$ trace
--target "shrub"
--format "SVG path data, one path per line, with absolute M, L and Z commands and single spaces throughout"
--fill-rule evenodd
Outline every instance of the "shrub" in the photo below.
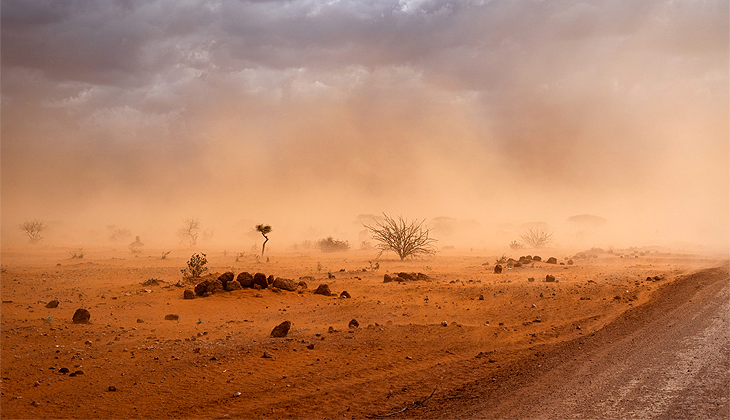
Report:
M 187 264 L 187 268 L 181 270 L 184 278 L 191 278 L 193 279 L 200 278 L 202 274 L 203 274 L 209 270 L 206 266 L 207 262 L 206 254 L 202 253 L 198 254 L 193 254 Z
M 530 228 L 527 231 L 520 234 L 520 238 L 524 243 L 529 245 L 533 248 L 541 248 L 547 246 L 552 240 L 553 232 L 548 233 L 540 229 L 534 228 L 536 229 Z
M 18 226 L 19 229 L 22 230 L 25 235 L 28 236 L 31 243 L 36 243 L 42 239 L 41 232 L 46 229 L 46 225 L 44 220 L 38 219 L 34 219 L 25 221 Z
M 429 237 L 430 229 L 423 226 L 425 219 L 420 221 L 416 220 L 410 222 L 399 215 L 397 220 L 383 214 L 385 219 L 381 222 L 375 221 L 375 226 L 364 225 L 370 232 L 374 240 L 379 242 L 375 247 L 381 250 L 379 255 L 386 251 L 392 250 L 403 260 L 410 257 L 416 257 L 424 255 L 428 256 L 433 255 L 436 251 L 433 245 L 436 240 Z
M 332 236 L 323 239 L 318 242 L 318 246 L 321 251 L 325 253 L 337 252 L 346 251 L 350 248 L 348 241 L 344 241 L 336 240 Z

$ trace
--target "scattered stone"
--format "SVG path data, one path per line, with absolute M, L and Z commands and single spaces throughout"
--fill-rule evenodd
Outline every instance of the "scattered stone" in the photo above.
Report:
M 84 344 L 87 345 L 91 345 L 94 343 L 90 340 L 86 340 Z
M 555 277 L 552 275 L 548 275 L 550 274 L 546 275 L 545 283 L 546 282 L 555 282 Z
M 553 264 L 557 264 L 558 261 L 557 260 L 555 257 L 549 257 L 547 261 L 546 262 L 546 263 Z
M 35 407 L 39 407 L 40 406 L 40 402 L 39 404 L 38 402 L 34 400 L 34 401 L 31 402 L 31 405 Z
M 269 285 L 273 284 L 273 283 L 275 279 L 273 275 L 269 275 L 267 278 L 267 282 Z
M 268 282 L 266 277 L 265 274 L 261 273 L 258 273 L 254 274 L 253 279 L 254 286 L 258 285 L 261 289 L 264 289 L 268 287 Z
M 151 278 L 141 283 L 141 285 L 146 286 L 157 286 L 166 282 L 153 278 Z
M 109 392 L 116 392 L 117 390 L 117 388 L 115 386 L 111 385 L 107 388 L 108 393 Z
M 62 374 L 69 373 L 69 369 L 64 367 L 61 368 L 57 371 Z
M 567 265 L 573 265 L 574 263 L 575 262 L 571 259 L 570 258 L 567 262 Z
M 308 348 L 306 349 L 313 350 L 315 346 L 313 345 L 315 344 L 311 343 L 306 346 Z
M 533 256 L 532 259 L 534 261 L 540 262 L 541 261 L 541 257 L 536 255 L 537 256 Z
M 279 288 L 280 289 L 290 291 L 294 291 L 296 290 L 298 285 L 294 280 L 290 279 L 282 278 L 278 277 L 272 283 L 273 287 Z
M 320 284 L 316 290 L 312 293 L 321 295 L 330 296 L 331 292 L 328 284 Z
M 164 319 L 167 320 L 175 321 L 179 320 L 179 315 L 175 314 L 167 314 Z
M 267 351 L 264 351 L 262 355 L 262 358 L 266 358 L 269 359 L 273 358 L 273 355 Z
M 185 289 L 183 294 L 183 298 L 186 299 L 194 299 L 195 297 L 195 293 L 193 290 L 189 289 Z
M 441 324 L 443 327 L 447 327 L 448 325 L 447 321 L 442 321 Z
M 517 268 L 522 267 L 523 264 L 519 262 L 515 262 L 513 265 L 513 267 Z
M 340 298 L 351 298 L 351 296 L 347 291 L 343 291 L 340 295 Z
M 138 318 L 136 321 L 138 323 L 145 323 L 145 321 L 141 319 Z
M 383 284 L 384 283 L 388 283 L 393 281 L 394 279 L 388 274 L 384 274 Z
M 227 283 L 233 281 L 235 276 L 236 275 L 232 272 L 229 271 L 222 274 L 218 277 L 218 280 L 222 283 L 224 290 L 226 287 Z
M 59 301 L 54 299 L 55 300 L 52 300 L 46 304 L 46 308 L 57 308 L 59 304 Z
M 535 280 L 535 278 L 533 277 L 529 277 L 528 280 L 528 282 L 534 282 Z
M 499 274 L 501 273 L 503 269 L 502 265 L 498 264 L 494 266 L 494 272 L 495 274 Z
M 243 272 L 238 275 L 236 279 L 240 284 L 243 288 L 250 288 L 252 287 L 254 283 L 254 279 L 252 275 L 247 272 Z
M 84 309 L 77 309 L 73 315 L 72 319 L 74 324 L 88 324 L 90 319 L 90 313 L 88 310 Z
M 278 338 L 282 337 L 286 337 L 287 334 L 291 327 L 291 322 L 289 321 L 284 321 L 273 329 L 270 335 L 272 337 L 276 337 Z
M 72 374 L 79 375 L 84 375 L 84 372 L 82 370 L 78 370 L 76 371 Z
M 356 319 L 352 319 L 348 324 L 348 328 L 352 329 L 357 328 L 359 327 L 359 323 Z
M 478 300 L 482 300 L 482 301 L 484 300 L 484 296 L 485 295 L 481 294 L 478 296 Z
M 232 395 L 234 395 L 234 397 L 239 397 L 243 394 L 240 392 L 236 392 Z

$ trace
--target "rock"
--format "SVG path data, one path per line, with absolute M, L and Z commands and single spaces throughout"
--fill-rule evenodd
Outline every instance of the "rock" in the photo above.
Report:
M 570 258 L 567 262 L 567 265 L 573 265 L 574 263 L 575 262 L 571 259 Z
M 306 349 L 313 350 L 315 346 L 313 346 L 315 345 L 311 343 L 306 346 L 308 348 Z
M 384 274 L 383 284 L 384 283 L 388 283 L 393 281 L 394 280 L 390 275 L 386 274 Z
M 84 344 L 87 345 L 91 345 L 94 343 L 90 340 L 86 340 Z
M 194 299 L 195 297 L 195 293 L 194 291 L 190 289 L 186 289 L 185 291 L 184 289 L 183 298 L 186 299 Z
M 89 323 L 90 317 L 90 313 L 88 310 L 84 309 L 77 309 L 73 315 L 72 319 L 74 324 L 85 324 Z
M 262 358 L 266 358 L 269 359 L 273 358 L 273 355 L 267 351 L 264 351 L 262 355 Z
M 547 274 L 549 275 L 546 275 L 546 277 L 545 281 L 548 282 L 555 282 L 555 277 L 551 275 Z
M 522 267 L 522 263 L 518 262 L 516 262 L 512 265 L 516 268 Z
M 359 327 L 359 323 L 356 319 L 352 319 L 348 324 L 348 328 L 352 329 L 357 328 Z
M 108 393 L 109 392 L 116 392 L 117 390 L 117 388 L 115 386 L 111 385 L 107 388 Z
M 398 272 L 398 277 L 400 277 L 404 279 L 405 280 L 411 281 L 416 280 L 416 276 L 415 273 L 411 273 L 401 272 L 399 274 Z
M 179 320 L 179 315 L 175 314 L 167 314 L 164 319 L 167 320 Z
M 500 264 L 496 264 L 494 268 L 494 273 L 496 274 L 500 274 L 502 272 L 503 268 Z
M 290 291 L 295 291 L 298 285 L 294 280 L 283 278 L 278 277 L 272 283 L 273 287 L 279 288 L 280 289 Z
M 534 261 L 540 262 L 541 261 L 541 257 L 536 255 L 537 256 L 533 256 L 532 259 Z
M 273 275 L 269 275 L 267 278 L 267 284 L 271 285 L 271 283 L 272 285 L 275 279 Z
M 59 301 L 54 299 L 55 300 L 52 300 L 46 304 L 46 308 L 57 308 L 59 304 Z
M 448 325 L 447 321 L 442 321 L 441 324 L 443 327 L 447 327 Z
M 284 321 L 273 329 L 270 335 L 272 337 L 276 337 L 278 338 L 282 337 L 286 337 L 287 334 L 291 327 L 291 322 L 289 321 Z
M 222 284 L 224 289 L 226 289 L 226 287 L 227 283 L 233 281 L 235 276 L 235 274 L 234 273 L 229 271 L 224 273 L 218 277 L 218 279 Z
M 136 321 L 138 323 L 145 323 L 145 321 L 141 319 L 138 318 Z
M 194 291 L 195 294 L 199 296 L 203 296 L 207 291 L 207 287 L 209 283 L 208 281 L 203 281 L 195 286 Z
M 308 287 L 307 283 L 304 281 L 299 281 L 298 284 L 298 286 L 301 286 L 302 290 L 306 290 Z
M 58 372 L 63 374 L 68 373 L 69 373 L 69 369 L 64 367 L 63 367 L 59 369 Z
M 546 263 L 553 264 L 557 264 L 558 262 L 556 258 L 554 257 L 549 257 Z
M 484 295 L 479 295 L 479 300 L 484 300 Z
M 534 282 L 535 280 L 535 278 L 533 277 L 529 277 L 528 280 L 528 282 Z
M 340 298 L 351 298 L 351 296 L 347 291 L 343 291 L 340 295 Z
M 235 290 L 242 290 L 241 283 L 240 283 L 234 280 L 232 280 L 227 283 L 226 284 L 225 288 L 227 292 L 231 292 Z
M 240 284 L 243 288 L 250 288 L 252 287 L 254 283 L 254 279 L 252 275 L 247 272 L 243 272 L 238 275 L 236 279 Z
M 329 286 L 326 284 L 320 284 L 316 290 L 312 293 L 328 296 L 332 295 Z
M 265 274 L 261 273 L 258 273 L 254 274 L 253 279 L 254 286 L 258 285 L 261 289 L 264 289 L 268 287 L 268 282 L 266 277 Z
M 225 290 L 222 282 L 221 281 L 216 279 L 217 280 L 210 280 L 206 289 L 207 292 L 212 293 L 219 293 L 224 291 Z

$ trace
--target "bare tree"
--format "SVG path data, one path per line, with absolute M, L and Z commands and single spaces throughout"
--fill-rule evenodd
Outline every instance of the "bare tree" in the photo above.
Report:
M 519 236 L 523 243 L 527 244 L 533 248 L 541 248 L 546 246 L 552 241 L 552 237 L 555 232 L 548 233 L 541 229 L 537 228 L 529 228 L 528 230 L 520 234 Z
M 199 234 L 201 220 L 197 217 L 191 217 L 183 219 L 183 227 L 180 231 L 180 234 L 188 239 L 191 247 L 196 245 Z
M 26 236 L 28 236 L 31 243 L 36 243 L 42 239 L 41 232 L 46 229 L 46 225 L 44 220 L 38 219 L 34 219 L 32 220 L 27 220 L 20 224 L 18 228 L 23 231 Z
M 256 231 L 260 232 L 265 239 L 262 246 L 262 250 L 261 257 L 263 257 L 265 249 L 265 246 L 269 239 L 266 235 L 272 231 L 272 227 L 270 225 L 258 224 L 255 228 Z
M 373 239 L 379 242 L 375 247 L 381 250 L 379 255 L 386 251 L 392 250 L 403 260 L 409 257 L 415 257 L 423 255 L 432 255 L 437 251 L 432 244 L 437 241 L 429 236 L 430 228 L 423 226 L 425 219 L 420 221 L 416 220 L 410 222 L 399 215 L 397 220 L 384 214 L 384 219 L 382 222 L 374 221 L 375 225 L 364 225 L 370 232 Z

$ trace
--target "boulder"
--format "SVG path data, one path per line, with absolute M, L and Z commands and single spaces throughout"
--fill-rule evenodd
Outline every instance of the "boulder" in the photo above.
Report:
M 254 285 L 258 285 L 261 289 L 264 289 L 268 287 L 268 282 L 265 274 L 261 273 L 255 273 L 253 277 L 253 281 Z
M 498 264 L 494 266 L 494 272 L 495 274 L 499 274 L 501 273 L 503 269 L 502 265 Z
M 183 298 L 186 299 L 194 299 L 195 295 L 195 293 L 194 291 L 190 289 L 186 289 L 185 291 L 184 289 Z
M 400 277 L 405 280 L 411 281 L 416 280 L 416 274 L 414 273 L 400 272 L 399 274 L 398 272 L 398 277 Z
M 555 257 L 549 257 L 547 261 L 546 262 L 550 264 L 557 264 L 558 261 L 557 260 Z
M 237 276 L 236 280 L 240 283 L 243 288 L 249 288 L 253 287 L 254 282 L 254 278 L 253 277 L 250 273 L 246 272 L 242 272 Z
M 555 282 L 555 277 L 552 275 L 548 275 L 550 274 L 546 275 L 546 277 L 545 281 L 548 282 Z
M 46 308 L 57 308 L 59 304 L 59 301 L 54 299 L 55 300 L 52 300 L 46 304 Z
M 536 255 L 537 256 L 533 256 L 532 259 L 534 261 L 540 262 L 541 261 L 541 257 Z
M 74 324 L 88 324 L 90 319 L 90 313 L 88 310 L 84 309 L 77 309 L 73 315 L 72 320 Z
M 295 291 L 298 285 L 294 280 L 283 278 L 278 277 L 272 283 L 273 287 L 279 288 L 280 289 L 290 291 Z
M 267 278 L 267 282 L 269 285 L 273 284 L 273 283 L 275 279 L 273 275 L 269 275 Z
M 218 277 L 218 280 L 222 283 L 224 290 L 226 287 L 227 283 L 234 280 L 235 275 L 234 273 L 229 271 L 224 273 Z
M 175 321 L 179 320 L 179 315 L 175 314 L 167 314 L 164 319 L 166 320 Z
M 238 281 L 232 280 L 226 283 L 224 287 L 225 290 L 228 291 L 238 290 L 243 289 L 241 285 Z
M 194 293 L 199 296 L 203 296 L 207 291 L 207 286 L 208 288 L 209 281 L 206 280 L 196 285 L 194 289 Z
M 217 293 L 222 292 L 225 290 L 221 281 L 216 279 L 217 280 L 209 280 L 206 290 L 208 292 L 213 293 Z
M 574 263 L 575 262 L 571 259 L 570 258 L 567 262 L 567 265 L 573 265 Z
M 383 283 L 388 283 L 394 281 L 394 279 L 388 274 L 384 274 L 383 281 Z
M 308 287 L 307 283 L 304 281 L 299 281 L 298 284 L 298 286 L 301 286 L 302 290 L 306 290 Z
M 326 284 L 320 284 L 316 290 L 312 293 L 328 296 L 332 295 L 329 286 Z
M 355 319 L 353 319 L 349 322 L 348 327 L 348 328 L 352 329 L 360 327 L 359 326 L 359 322 Z
M 289 321 L 284 321 L 273 329 L 270 335 L 271 337 L 275 337 L 279 338 L 282 337 L 286 337 L 287 334 L 291 327 L 291 322 Z
M 528 280 L 528 282 L 534 282 L 535 280 L 535 278 L 533 277 L 529 277 Z
M 347 291 L 343 291 L 340 295 L 340 298 L 351 298 L 351 296 Z

